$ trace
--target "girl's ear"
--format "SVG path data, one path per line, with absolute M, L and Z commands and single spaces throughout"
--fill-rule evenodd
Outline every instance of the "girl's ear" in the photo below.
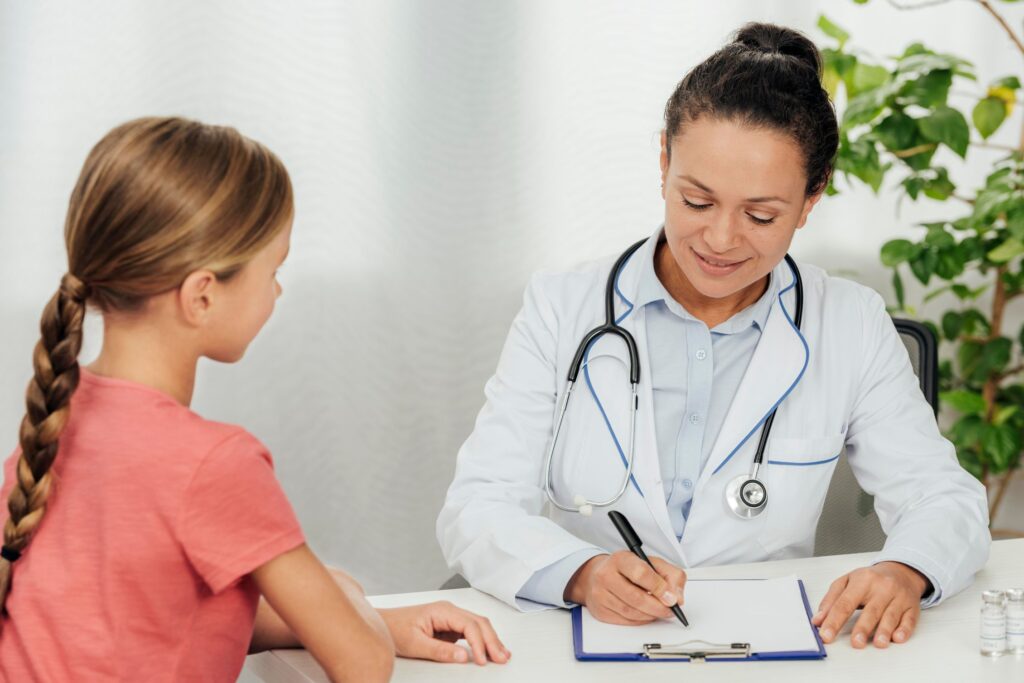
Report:
M 217 278 L 215 274 L 209 270 L 203 269 L 192 272 L 187 276 L 178 290 L 177 299 L 178 306 L 184 320 L 190 325 L 197 327 L 204 325 L 214 301 Z

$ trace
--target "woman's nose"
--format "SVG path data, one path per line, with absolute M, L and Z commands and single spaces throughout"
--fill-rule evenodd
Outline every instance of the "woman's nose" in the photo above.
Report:
M 726 253 L 737 245 L 740 226 L 737 223 L 737 219 L 727 212 L 722 211 L 706 226 L 703 236 L 705 242 L 715 253 Z

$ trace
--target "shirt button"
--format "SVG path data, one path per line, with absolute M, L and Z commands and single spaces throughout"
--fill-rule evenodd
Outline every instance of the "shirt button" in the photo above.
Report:
M 690 415 L 689 419 L 690 423 L 695 425 L 699 423 L 700 421 L 700 416 L 695 413 Z
M 692 487 L 693 483 L 691 479 L 687 478 L 682 481 L 684 488 L 689 489 Z
M 706 359 L 707 355 L 707 352 L 703 349 L 699 349 L 701 350 L 696 351 L 695 355 L 698 361 L 699 360 L 703 361 L 702 360 Z

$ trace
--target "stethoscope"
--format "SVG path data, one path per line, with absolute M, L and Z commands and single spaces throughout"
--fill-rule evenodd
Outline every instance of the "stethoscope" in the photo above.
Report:
M 568 371 L 567 386 L 563 396 L 551 443 L 546 457 L 544 477 L 544 491 L 549 501 L 558 509 L 589 516 L 595 507 L 607 507 L 618 501 L 624 494 L 632 478 L 634 461 L 636 415 L 638 410 L 638 387 L 640 371 L 639 354 L 633 336 L 616 322 L 614 311 L 615 286 L 621 269 L 626 262 L 648 238 L 644 238 L 632 245 L 619 256 L 612 268 L 607 281 L 605 293 L 605 322 L 585 335 L 578 347 Z M 553 491 L 551 473 L 553 456 L 569 402 L 588 349 L 599 338 L 606 333 L 620 337 L 626 345 L 630 359 L 631 408 L 630 419 L 629 446 L 624 478 L 621 485 L 613 496 L 603 501 L 591 500 L 580 494 L 575 495 L 572 506 L 559 502 Z M 768 498 L 766 485 L 758 477 L 771 428 L 778 406 L 776 406 L 764 422 L 750 472 L 736 477 L 727 484 L 725 494 L 726 504 L 739 518 L 748 519 L 758 516 L 765 510 Z M 802 281 L 798 267 L 787 253 L 784 258 L 795 278 L 796 307 L 793 321 L 799 332 L 802 317 L 803 299 Z

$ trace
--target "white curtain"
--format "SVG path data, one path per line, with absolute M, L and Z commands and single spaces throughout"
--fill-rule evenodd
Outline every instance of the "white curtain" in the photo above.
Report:
M 144 114 L 179 114 L 234 126 L 274 148 L 290 169 L 298 201 L 292 253 L 281 275 L 285 291 L 277 312 L 243 361 L 233 366 L 202 365 L 193 409 L 207 417 L 242 424 L 272 448 L 279 476 L 316 551 L 329 563 L 346 567 L 373 593 L 432 589 L 449 576 L 434 539 L 434 521 L 453 471 L 455 455 L 482 403 L 482 385 L 491 372 L 529 272 L 609 254 L 653 230 L 661 215 L 657 158 L 662 107 L 678 79 L 747 20 L 767 20 L 794 26 L 823 41 L 814 25 L 821 10 L 852 33 L 854 43 L 877 55 L 893 54 L 915 39 L 973 60 L 984 80 L 1020 70 L 1019 56 L 991 19 L 972 3 L 956 2 L 917 12 L 898 11 L 885 2 L 686 2 L 421 0 L 359 2 L 183 0 L 164 3 L 0 0 L 0 433 L 13 449 L 41 310 L 65 270 L 61 229 L 67 198 L 89 146 L 116 123 Z M 912 233 L 913 222 L 950 212 L 945 206 L 905 203 L 897 217 L 894 192 L 877 197 L 860 188 L 822 202 L 792 248 L 797 257 L 874 285 L 891 300 L 887 272 L 877 263 L 877 248 L 888 238 Z M 995 155 L 974 151 L 958 181 L 978 183 Z M 100 328 L 90 320 L 84 361 L 98 350 Z M 1024 7 L 998 4 L 1018 28 Z M 1003 132 L 1012 145 L 1019 122 Z

